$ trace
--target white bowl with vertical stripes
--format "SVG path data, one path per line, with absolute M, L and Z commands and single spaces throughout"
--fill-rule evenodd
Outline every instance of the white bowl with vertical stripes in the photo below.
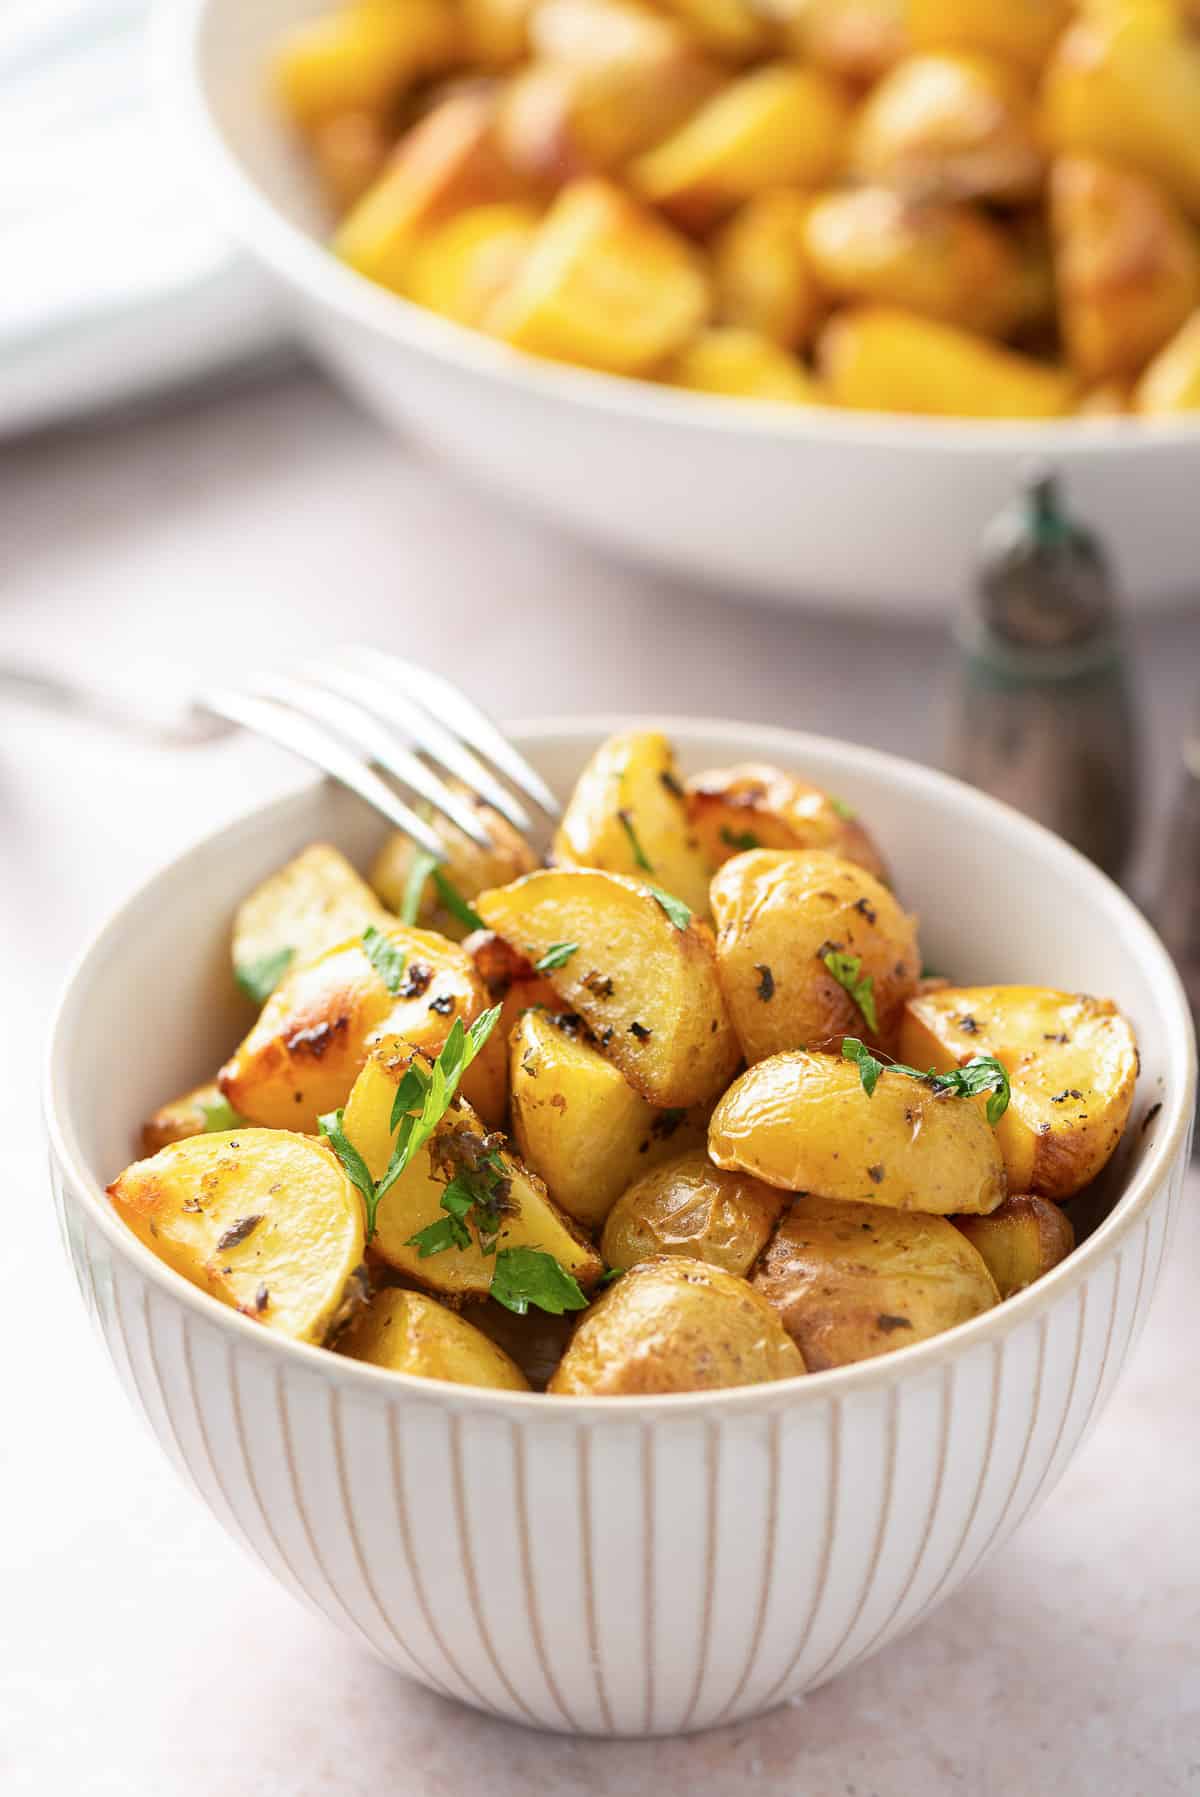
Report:
M 121 1381 L 187 1484 L 288 1588 L 397 1670 L 478 1708 L 541 1728 L 597 1735 L 673 1734 L 749 1717 L 833 1677 L 918 1622 L 998 1548 L 1049 1491 L 1103 1407 L 1147 1314 L 1180 1200 L 1195 1094 L 1195 1045 L 1184 995 L 1162 944 L 1120 891 L 1072 850 L 1024 818 L 929 770 L 847 744 L 754 726 L 666 720 L 687 769 L 757 757 L 792 767 L 859 807 L 881 840 L 906 901 L 921 914 L 927 959 L 967 981 L 1028 980 L 1113 995 L 1138 1026 L 1143 1065 L 1127 1142 L 1091 1207 L 1093 1230 L 1069 1260 L 1024 1294 L 942 1337 L 857 1366 L 727 1393 L 647 1399 L 554 1399 L 411 1380 L 279 1339 L 176 1277 L 130 1234 L 108 1206 L 103 1186 L 132 1156 L 139 1121 L 167 1096 L 209 1075 L 247 1022 L 228 975 L 229 916 L 244 891 L 313 838 L 331 839 L 361 862 L 379 834 L 378 823 L 336 789 L 316 784 L 234 822 L 155 876 L 104 928 L 72 973 L 53 1031 L 46 1093 L 54 1188 L 69 1255 Z M 595 742 L 630 719 L 530 724 L 514 737 L 557 789 L 565 792 Z

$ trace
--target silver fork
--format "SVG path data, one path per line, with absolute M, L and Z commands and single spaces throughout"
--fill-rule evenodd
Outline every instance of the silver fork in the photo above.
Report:
M 192 746 L 243 728 L 287 748 L 357 794 L 434 858 L 444 860 L 446 850 L 432 827 L 397 790 L 397 785 L 450 821 L 482 848 L 490 841 L 469 801 L 449 786 L 438 767 L 524 832 L 532 828 L 531 815 L 512 787 L 552 819 L 562 809 L 547 785 L 478 706 L 446 679 L 394 655 L 361 646 L 348 646 L 289 673 L 266 672 L 248 677 L 238 686 L 204 689 L 181 704 L 152 710 L 138 698 L 131 703 L 114 690 L 85 684 L 42 669 L 0 664 L 0 690 L 71 713 L 89 716 L 163 746 Z

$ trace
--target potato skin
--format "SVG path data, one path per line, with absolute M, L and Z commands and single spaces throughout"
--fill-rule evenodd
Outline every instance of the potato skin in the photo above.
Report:
M 644 1395 L 722 1389 L 795 1376 L 806 1370 L 802 1354 L 787 1334 L 771 1306 L 747 1282 L 702 1261 L 666 1255 L 640 1263 L 613 1283 L 582 1317 L 547 1390 L 552 1394 L 581 1396 Z
M 795 1200 L 766 1250 L 753 1281 L 754 1288 L 775 1307 L 811 1371 L 824 1370 L 881 1355 L 928 1338 L 984 1312 L 998 1302 L 998 1294 L 984 1261 L 963 1234 L 944 1217 L 896 1212 L 879 1206 L 804 1196 Z
M 685 1255 L 745 1278 L 765 1246 L 786 1202 L 780 1192 L 745 1174 L 716 1168 L 702 1146 L 645 1173 L 623 1193 L 609 1214 L 602 1238 L 602 1255 L 609 1265 L 625 1269 L 657 1255 Z
M 888 873 L 880 852 L 857 817 L 841 802 L 791 774 L 767 764 L 747 763 L 700 773 L 687 781 L 688 818 L 714 871 L 737 854 L 756 848 L 787 850 L 826 850 L 861 866 L 887 885 Z
M 484 888 L 505 884 L 536 867 L 539 861 L 527 841 L 500 813 L 452 780 L 449 784 L 470 805 L 490 839 L 491 850 L 482 849 L 447 819 L 435 816 L 430 825 L 448 853 L 442 871 L 460 896 L 469 903 Z M 371 868 L 370 883 L 384 903 L 396 914 L 402 910 L 408 881 L 416 851 L 410 838 L 398 831 L 387 837 Z M 466 925 L 446 909 L 431 876 L 425 882 L 416 921 L 419 927 L 431 930 L 452 941 L 460 941 L 470 933 Z
M 745 1059 L 752 1063 L 791 1049 L 839 1047 L 847 1034 L 890 1048 L 895 1042 L 904 1006 L 919 978 L 920 958 L 915 924 L 888 890 L 866 870 L 827 851 L 752 850 L 735 856 L 717 872 L 711 887 L 721 985 Z M 859 958 L 861 979 L 871 978 L 876 1027 L 824 963 L 831 951 Z
M 1137 1081 L 1138 1053 L 1133 1029 L 1111 1001 L 1036 986 L 953 987 L 909 1000 L 900 1035 L 900 1058 L 916 1066 L 949 1070 L 980 1054 L 994 1054 L 1010 1074 L 1011 1102 L 995 1129 L 1011 1191 L 1062 1199 L 1080 1190 L 1100 1172 L 1115 1150 L 1126 1125 Z
M 968 1217 L 951 1219 L 981 1255 L 998 1289 L 1003 1300 L 1035 1281 L 1070 1254 L 1075 1246 L 1075 1229 L 1064 1211 L 1055 1204 L 1030 1193 L 1010 1197 L 987 1217 Z
M 994 1133 L 974 1100 L 938 1092 L 897 1072 L 884 1071 L 870 1097 L 863 1088 L 856 1063 L 829 1055 L 795 1052 L 760 1061 L 732 1085 L 714 1111 L 709 1130 L 709 1155 L 718 1167 L 741 1170 L 783 1190 L 936 1215 L 990 1213 L 1005 1197 L 1004 1166 Z
M 190 1282 L 268 1328 L 295 1339 L 322 1343 L 361 1297 L 364 1226 L 362 1200 L 327 1144 L 293 1132 L 241 1128 L 229 1133 L 200 1135 L 170 1144 L 153 1157 L 130 1165 L 107 1189 L 116 1211 L 151 1251 Z
M 510 1357 L 472 1322 L 422 1293 L 392 1288 L 377 1293 L 341 1336 L 337 1344 L 340 1354 L 394 1371 L 425 1378 L 497 1389 L 523 1391 L 530 1389 L 528 1381 Z
M 361 935 L 370 924 L 383 930 L 395 921 L 342 854 L 327 844 L 314 843 L 253 890 L 238 908 L 234 919 L 232 953 L 235 972 L 284 953 L 291 953 L 290 968 L 304 964 L 349 939 Z
M 643 875 L 684 902 L 695 914 L 708 915 L 709 868 L 693 834 L 671 744 L 661 732 L 642 731 L 617 734 L 600 745 L 579 777 L 554 838 L 553 858 L 556 865 L 594 867 L 640 880 Z
M 142 1128 L 142 1150 L 146 1157 L 152 1156 L 170 1143 L 244 1123 L 224 1098 L 217 1084 L 213 1081 L 182 1095 L 159 1108 Z M 229 1110 L 234 1121 L 228 1124 L 213 1121 L 213 1115 Z

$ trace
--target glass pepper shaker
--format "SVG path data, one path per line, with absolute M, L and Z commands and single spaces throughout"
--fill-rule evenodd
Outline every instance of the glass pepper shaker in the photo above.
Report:
M 956 775 L 1027 813 L 1073 843 L 1113 877 L 1121 878 L 1132 853 L 1137 810 L 1138 738 L 1115 589 L 1099 542 L 1066 512 L 1056 476 L 1040 467 L 1029 474 L 1016 501 L 997 517 L 984 536 L 978 583 L 955 628 L 962 661 L 952 711 L 948 766 Z

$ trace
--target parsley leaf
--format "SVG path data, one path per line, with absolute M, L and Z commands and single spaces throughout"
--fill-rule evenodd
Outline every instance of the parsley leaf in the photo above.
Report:
M 738 851 L 747 851 L 756 849 L 761 846 L 760 840 L 754 832 L 748 830 L 740 831 L 735 831 L 726 825 L 722 825 L 719 833 L 721 842 Z
M 348 1176 L 363 1198 L 366 1212 L 366 1240 L 370 1240 L 375 1230 L 375 1221 L 379 1195 L 366 1164 L 359 1152 L 344 1134 L 343 1127 L 344 1109 L 318 1117 L 319 1133 L 328 1140 Z
M 439 865 L 438 858 L 428 851 L 418 849 L 414 855 L 406 880 L 399 914 L 402 922 L 410 926 L 416 923 L 420 910 L 426 884 L 429 877 Z
M 275 952 L 235 966 L 236 983 L 246 996 L 261 1006 L 266 1002 L 294 959 L 295 950 L 289 946 Z
M 884 1064 L 868 1050 L 861 1040 L 851 1037 L 845 1037 L 842 1042 L 841 1057 L 857 1062 L 862 1086 L 868 1097 L 873 1095 L 880 1075 L 884 1068 Z
M 403 950 L 383 932 L 372 925 L 367 928 L 362 937 L 363 948 L 368 958 L 390 993 L 394 996 L 399 996 L 406 959 Z
M 535 964 L 535 972 L 544 973 L 561 968 L 578 951 L 580 944 L 571 942 L 553 943 Z
M 205 1133 L 222 1133 L 241 1127 L 245 1120 L 234 1109 L 224 1097 L 211 1102 L 201 1102 L 199 1108 L 203 1116 Z
M 653 865 L 646 855 L 635 830 L 631 813 L 624 809 L 618 809 L 617 816 L 628 840 L 635 864 L 640 869 L 648 873 L 654 873 Z
M 883 1070 L 892 1071 L 926 1084 L 936 1092 L 968 1097 L 990 1093 L 986 1107 L 987 1121 L 994 1126 L 1007 1110 L 1011 1095 L 1009 1076 L 999 1061 L 991 1055 L 975 1056 L 962 1067 L 949 1072 L 940 1072 L 932 1068 L 925 1071 L 900 1063 L 885 1065 L 857 1039 L 846 1037 L 842 1043 L 842 1057 L 857 1062 L 864 1091 L 871 1097 Z
M 845 801 L 833 796 L 829 796 L 828 802 L 839 818 L 845 821 L 854 821 L 857 817 L 857 811 Z
M 647 888 L 677 930 L 682 931 L 687 929 L 691 921 L 692 913 L 688 906 L 656 885 L 648 884 Z
M 531 1304 L 553 1316 L 586 1308 L 587 1300 L 575 1279 L 567 1273 L 555 1258 L 543 1251 L 526 1247 L 512 1247 L 501 1250 L 496 1256 L 496 1266 L 490 1288 L 490 1296 L 517 1315 L 524 1315 Z
M 466 1031 L 457 1016 L 429 1076 L 412 1064 L 398 1087 L 391 1115 L 391 1127 L 398 1132 L 389 1164 L 375 1191 L 376 1202 L 384 1196 L 410 1163 L 414 1155 L 427 1142 L 446 1113 L 456 1094 L 461 1077 L 484 1045 L 503 1009 L 499 1004 L 479 1016 Z
M 872 976 L 861 976 L 861 957 L 850 955 L 836 950 L 830 950 L 821 957 L 823 964 L 831 975 L 847 992 L 862 1014 L 870 1031 L 876 1032 L 878 1027 Z
M 444 909 L 471 932 L 485 927 L 483 920 L 457 890 L 439 865 L 435 865 L 432 870 L 433 881 Z

